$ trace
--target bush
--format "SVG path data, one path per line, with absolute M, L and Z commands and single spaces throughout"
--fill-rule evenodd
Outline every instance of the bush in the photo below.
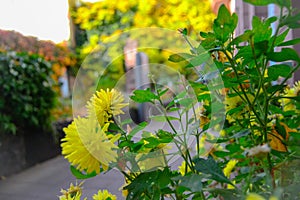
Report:
M 0 117 L 0 131 L 5 132 L 16 133 L 16 130 L 26 130 L 39 127 L 45 129 L 50 128 L 50 112 L 55 104 L 56 94 L 52 89 L 54 81 L 50 78 L 52 73 L 51 67 L 50 63 L 37 55 L 30 55 L 26 53 L 6 52 L 0 52 L 0 94 L 1 92 L 0 101 L 0 108 L 1 112 Z

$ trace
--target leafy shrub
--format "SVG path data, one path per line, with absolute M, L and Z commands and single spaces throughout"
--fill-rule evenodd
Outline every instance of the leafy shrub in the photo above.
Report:
M 50 76 L 52 72 L 50 63 L 37 55 L 30 55 L 26 53 L 6 52 L 1 52 L 0 55 L 0 108 L 1 112 L 0 117 L 1 124 L 0 129 L 1 132 L 7 132 L 16 133 L 16 130 L 23 130 L 29 128 L 38 128 L 36 127 L 46 128 L 50 128 L 50 110 L 54 107 L 55 103 L 56 94 L 52 89 L 53 83 L 54 83 Z

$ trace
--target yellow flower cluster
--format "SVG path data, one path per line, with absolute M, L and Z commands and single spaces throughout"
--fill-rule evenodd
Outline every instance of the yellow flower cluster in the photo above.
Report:
M 83 182 L 78 185 L 74 185 L 71 183 L 69 188 L 66 190 L 62 189 L 61 191 L 62 195 L 60 197 L 59 195 L 59 200 L 80 200 L 81 198 L 82 193 L 82 189 L 81 187 Z M 86 200 L 86 198 L 84 199 Z
M 93 200 L 109 200 L 107 199 L 112 200 L 116 200 L 117 198 L 116 196 L 110 193 L 106 190 L 99 190 L 98 193 L 93 195 Z
M 64 128 L 65 136 L 62 140 L 62 153 L 67 160 L 79 170 L 89 173 L 95 172 L 100 174 L 100 169 L 107 170 L 110 163 L 116 161 L 117 154 L 116 150 L 118 146 L 114 144 L 119 138 L 121 134 L 111 135 L 106 134 L 109 126 L 112 121 L 110 120 L 113 115 L 117 115 L 123 113 L 121 109 L 128 104 L 123 103 L 124 99 L 121 93 L 113 89 L 106 91 L 102 90 L 92 97 L 88 106 L 89 114 L 87 117 L 81 117 L 75 118 L 73 122 L 66 128 Z
M 59 200 L 81 200 L 82 192 L 82 182 L 78 185 L 76 184 L 75 186 L 71 183 L 69 188 L 66 190 L 62 189 L 61 191 L 62 195 L 60 197 L 59 195 Z M 99 190 L 98 193 L 93 195 L 93 200 L 116 200 L 117 198 L 116 196 L 110 193 L 106 190 Z M 87 198 L 84 198 L 84 200 L 87 200 Z

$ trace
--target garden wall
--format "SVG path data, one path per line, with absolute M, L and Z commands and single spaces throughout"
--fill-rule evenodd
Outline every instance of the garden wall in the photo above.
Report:
M 24 134 L 15 135 L 9 134 L 4 134 L 0 133 L 0 179 L 13 174 L 21 171 L 27 168 L 51 158 L 52 158 L 60 154 L 61 150 L 59 142 L 63 135 L 62 129 L 70 123 L 68 120 L 63 122 L 55 122 L 54 127 L 56 132 L 56 136 L 54 138 L 52 133 L 37 130 L 25 131 L 28 133 Z

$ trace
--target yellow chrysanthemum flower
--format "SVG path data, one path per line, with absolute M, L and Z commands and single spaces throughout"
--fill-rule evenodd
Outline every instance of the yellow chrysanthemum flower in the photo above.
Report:
M 124 96 L 118 91 L 114 89 L 110 90 L 110 89 L 105 90 L 101 89 L 100 91 L 96 91 L 96 92 L 87 104 L 87 107 L 89 115 L 94 115 L 96 114 L 98 120 L 101 126 L 108 122 L 112 117 L 113 116 L 121 114 L 125 114 L 124 113 L 121 109 L 128 105 L 128 103 L 124 103 Z
M 62 140 L 62 153 L 68 161 L 78 169 L 81 170 L 86 170 L 87 173 L 90 173 L 94 171 L 98 173 L 100 172 L 100 166 L 102 166 L 105 171 L 108 167 L 109 163 L 116 161 L 117 154 L 115 150 L 113 150 L 118 148 L 114 143 L 120 136 L 120 134 L 110 138 L 104 133 L 107 131 L 109 124 L 105 124 L 102 128 L 94 117 L 91 116 L 87 118 L 82 118 L 80 117 L 76 119 L 66 128 L 63 129 L 66 135 Z
M 110 193 L 106 190 L 99 190 L 98 193 L 93 195 L 93 200 L 116 200 L 117 198 L 116 196 Z
M 223 170 L 225 176 L 229 178 L 232 171 L 238 162 L 237 160 L 233 159 L 234 160 L 230 160 L 226 165 L 226 166 Z
M 83 182 L 82 182 L 78 185 L 74 185 L 71 183 L 69 188 L 66 190 L 62 189 L 61 191 L 62 195 L 60 197 L 59 195 L 59 200 L 80 200 L 81 198 L 82 193 L 82 189 L 81 187 Z M 86 198 L 84 199 L 86 200 Z
M 237 119 L 243 119 L 245 114 L 247 114 L 248 116 L 249 111 L 249 107 L 243 100 L 240 96 L 236 96 L 232 97 L 226 96 L 225 99 L 225 104 L 226 112 L 227 112 L 240 106 L 243 106 L 243 108 L 241 108 L 241 110 L 230 115 L 228 113 L 226 116 L 227 120 L 231 123 L 235 121 Z M 247 95 L 247 96 L 250 102 L 251 102 L 255 99 L 254 98 L 251 94 Z

